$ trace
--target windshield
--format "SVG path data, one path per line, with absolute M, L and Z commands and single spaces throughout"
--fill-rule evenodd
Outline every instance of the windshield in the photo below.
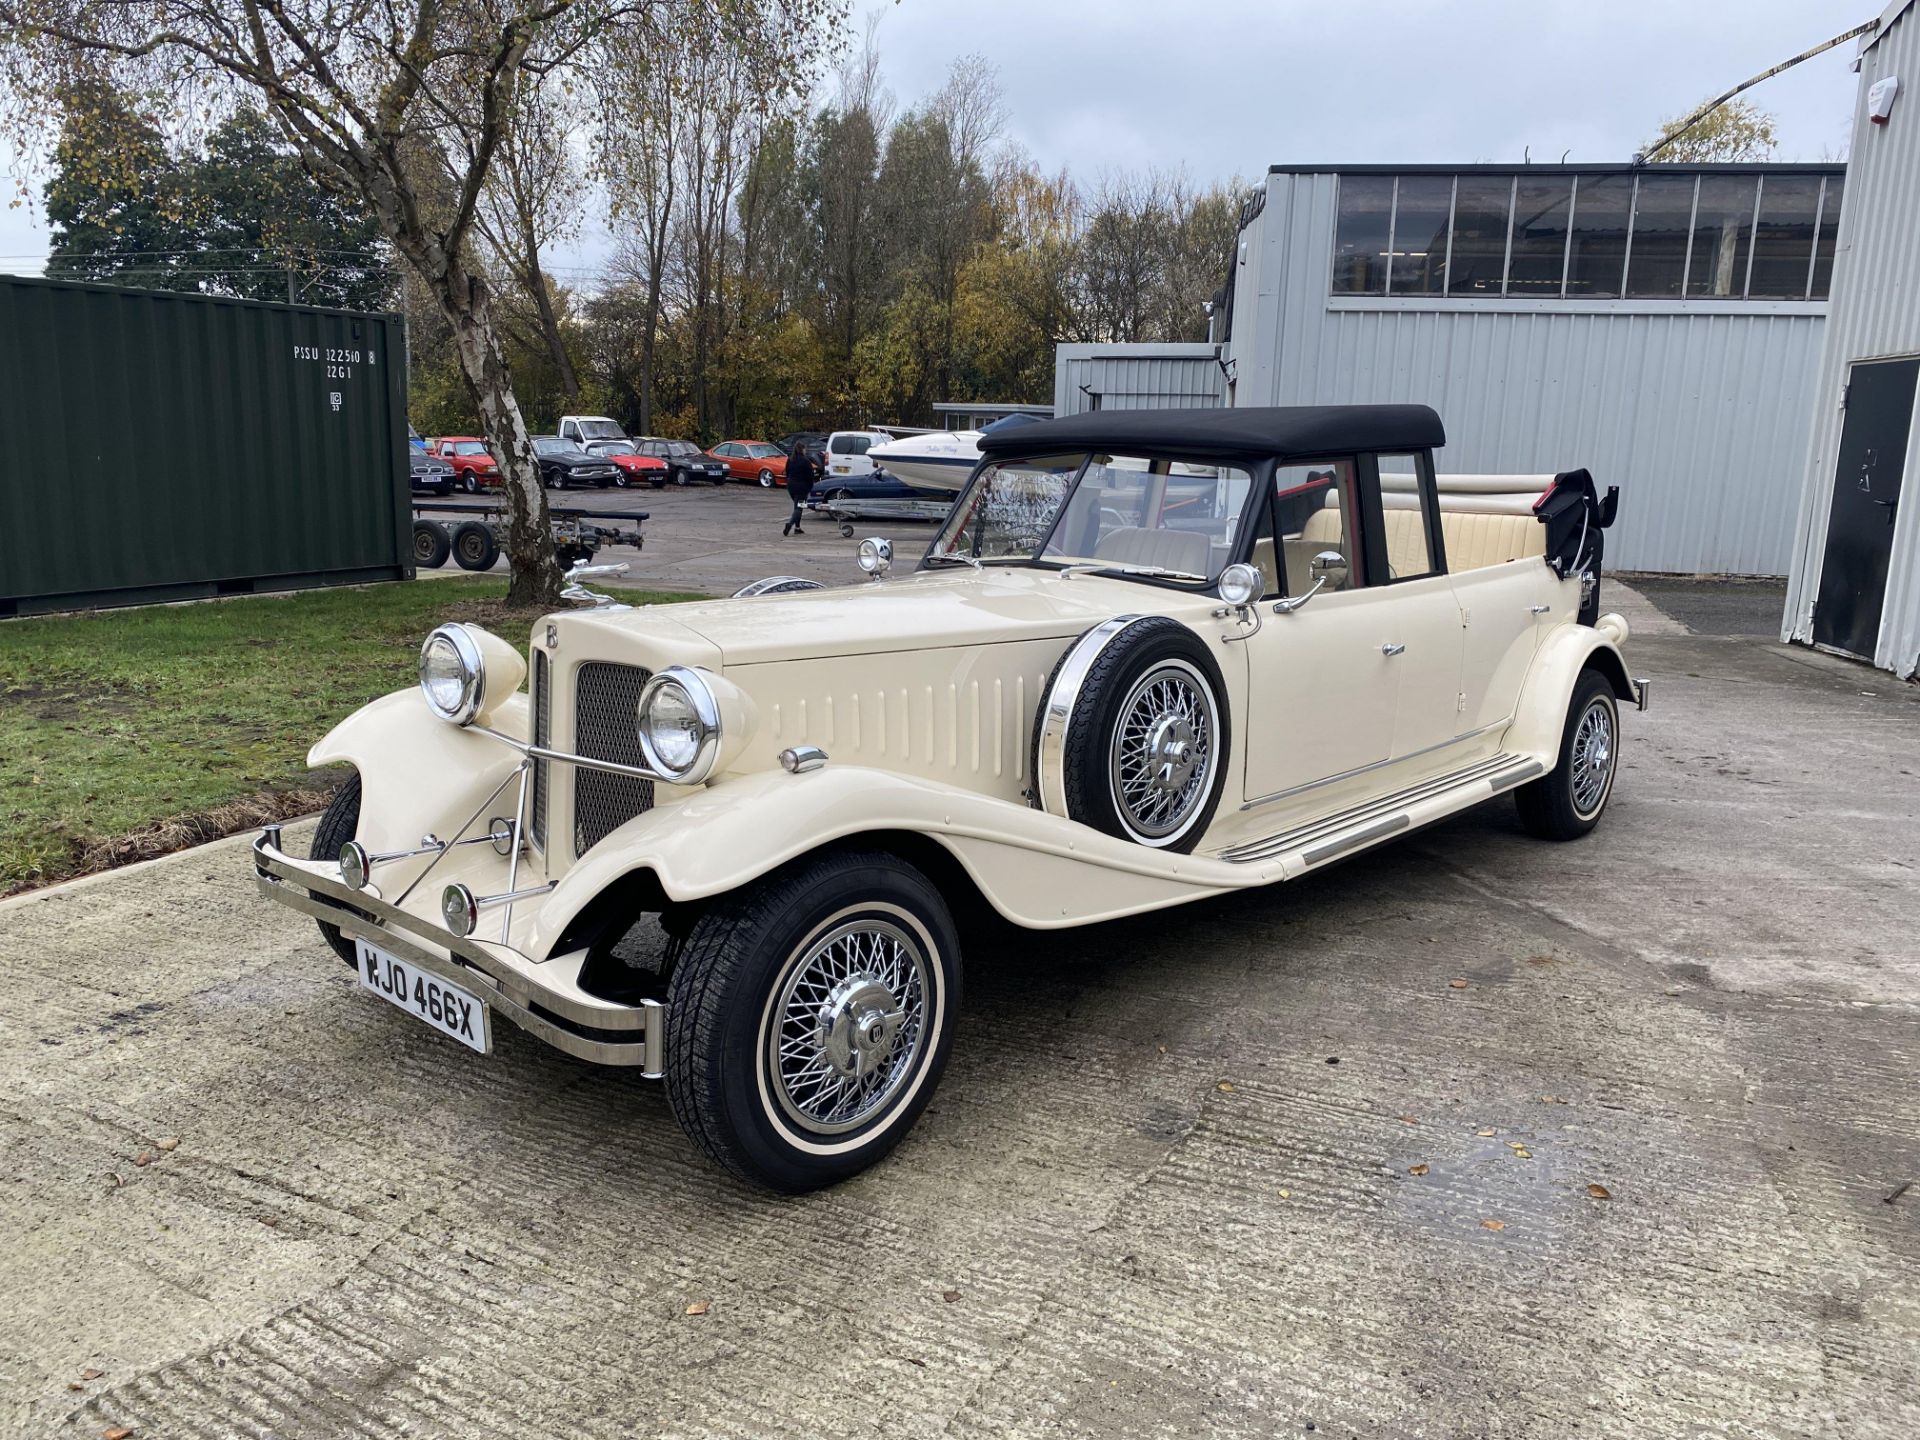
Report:
M 601 455 L 637 455 L 641 453 L 637 446 L 627 441 L 596 441 L 589 448 L 593 453 Z
M 667 441 L 665 447 L 667 455 L 680 456 L 697 454 L 701 453 L 698 447 L 691 442 L 682 440 L 683 441 Z
M 451 453 L 456 455 L 465 456 L 483 455 L 487 453 L 484 443 L 475 441 L 455 443 L 451 448 Z
M 625 433 L 617 423 L 609 419 L 583 419 L 575 422 L 576 427 L 582 436 L 588 439 L 625 439 Z
M 928 554 L 929 563 L 1017 562 L 1096 566 L 1127 572 L 1209 584 L 1226 564 L 1237 525 L 1251 490 L 1250 472 L 1238 467 L 1129 456 L 1070 454 L 1003 461 L 984 466 L 953 509 Z
M 563 457 L 580 457 L 583 453 L 579 446 L 568 440 L 554 439 L 538 439 L 534 442 L 537 453 L 548 456 Z
M 758 443 L 747 446 L 747 452 L 751 458 L 772 458 L 778 456 L 782 453 L 777 446 L 767 443 Z

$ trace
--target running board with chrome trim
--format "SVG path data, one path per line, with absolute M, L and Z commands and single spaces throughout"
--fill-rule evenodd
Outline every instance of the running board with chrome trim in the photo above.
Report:
M 1299 852 L 1306 866 L 1315 866 L 1410 827 L 1413 823 L 1409 808 L 1428 801 L 1458 798 L 1458 809 L 1513 788 L 1541 774 L 1547 768 L 1539 760 L 1503 752 L 1476 763 L 1280 833 L 1225 850 L 1218 858 L 1231 863 L 1244 864 L 1270 860 L 1289 852 Z

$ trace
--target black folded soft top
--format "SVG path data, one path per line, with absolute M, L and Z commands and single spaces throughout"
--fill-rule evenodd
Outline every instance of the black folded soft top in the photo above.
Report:
M 1033 455 L 1084 451 L 1220 458 L 1266 456 L 1310 458 L 1368 451 L 1399 451 L 1444 446 L 1444 429 L 1436 412 L 1429 406 L 1384 404 L 1204 409 L 1098 411 L 983 433 L 978 445 L 982 455 Z

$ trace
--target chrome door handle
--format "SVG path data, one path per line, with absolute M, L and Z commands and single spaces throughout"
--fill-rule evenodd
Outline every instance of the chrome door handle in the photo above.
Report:
M 1381 651 L 1384 656 L 1391 657 L 1396 656 L 1404 652 L 1406 648 L 1405 644 L 1389 642 L 1381 645 Z
M 1528 607 L 1529 613 L 1536 615 L 1546 614 L 1550 612 L 1551 607 L 1543 604 L 1539 604 Z

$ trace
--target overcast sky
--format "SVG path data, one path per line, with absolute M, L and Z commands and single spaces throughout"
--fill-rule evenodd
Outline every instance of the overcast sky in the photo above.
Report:
M 1362 5 L 1286 0 L 1221 0 L 1184 4 L 1137 0 L 901 0 L 875 9 L 856 0 L 856 21 L 878 14 L 876 38 L 889 88 L 908 107 L 938 86 L 952 57 L 977 51 L 997 66 L 1006 92 L 1010 134 L 1047 169 L 1066 167 L 1089 180 L 1108 169 L 1182 166 L 1196 181 L 1258 177 L 1270 164 L 1519 161 L 1625 161 L 1668 117 L 1879 12 L 1883 0 L 1617 0 L 1378 0 Z M 1781 160 L 1816 160 L 1844 154 L 1854 99 L 1852 40 L 1749 93 L 1778 119 Z M 43 222 L 25 206 L 0 212 L 0 268 L 35 272 L 48 244 Z M 556 268 L 594 264 L 606 243 L 601 227 L 590 226 L 571 255 L 555 256 Z M 0 175 L 14 168 L 11 154 L 0 147 Z

